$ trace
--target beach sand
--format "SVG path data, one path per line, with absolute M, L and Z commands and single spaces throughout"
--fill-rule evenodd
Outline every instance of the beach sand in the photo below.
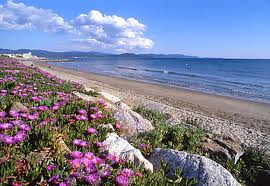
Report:
M 198 126 L 214 134 L 228 136 L 238 140 L 248 146 L 261 146 L 270 149 L 270 104 L 262 103 L 215 95 L 179 88 L 157 84 L 141 82 L 132 80 L 83 72 L 67 69 L 49 65 L 43 62 L 34 62 L 33 64 L 46 71 L 63 79 L 80 83 L 87 87 L 92 88 L 110 93 L 135 105 L 143 105 L 149 108 L 159 110 L 168 114 L 171 116 L 171 122 L 174 123 L 184 122 L 189 118 L 198 118 L 200 121 Z M 28 64 L 32 64 L 32 62 L 23 62 Z

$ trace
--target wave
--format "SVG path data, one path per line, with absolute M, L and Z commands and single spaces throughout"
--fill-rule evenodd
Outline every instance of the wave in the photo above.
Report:
M 187 75 L 194 76 L 191 74 L 179 73 L 177 72 L 164 70 L 150 69 L 143 68 L 129 67 L 117 66 L 117 68 L 122 69 L 132 70 L 136 71 L 138 70 L 142 71 L 153 72 L 167 74 L 174 74 L 183 75 Z
M 128 67 L 117 66 L 117 68 L 122 69 L 135 70 L 140 70 L 138 68 Z

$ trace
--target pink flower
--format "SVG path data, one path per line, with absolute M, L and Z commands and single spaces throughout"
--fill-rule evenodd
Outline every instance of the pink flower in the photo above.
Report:
M 31 99 L 31 100 L 36 101 L 40 101 L 41 99 L 39 97 L 33 96 Z
M 93 163 L 95 164 L 99 164 L 103 163 L 102 159 L 97 157 L 94 157 L 92 160 Z
M 89 143 L 86 141 L 79 139 L 74 139 L 73 142 L 73 144 L 78 146 L 85 147 L 89 146 Z
M 26 136 L 26 134 L 25 133 L 17 132 L 15 136 L 13 136 L 14 140 L 18 143 L 19 143 L 23 142 Z
M 116 182 L 118 186 L 128 186 L 129 184 L 129 178 L 125 176 L 121 175 L 120 175 L 116 177 Z
M 51 171 L 57 168 L 56 167 L 55 165 L 48 165 L 46 168 L 47 171 Z
M 12 181 L 12 186 L 22 186 L 24 184 L 22 182 L 14 181 L 13 183 Z
M 84 141 L 82 140 L 79 145 L 82 147 L 86 147 L 90 145 L 89 144 L 87 141 Z
M 72 143 L 75 145 L 79 145 L 82 140 L 78 139 L 74 139 Z
M 9 110 L 9 115 L 14 118 L 18 117 L 19 115 L 19 113 L 15 111 L 11 110 L 10 112 Z
M 52 110 L 58 110 L 60 107 L 61 106 L 55 105 L 52 107 Z
M 81 159 L 75 159 L 71 161 L 71 164 L 72 168 L 76 169 L 80 167 L 81 163 Z
M 23 121 L 21 120 L 14 120 L 10 122 L 15 125 L 19 125 L 23 124 Z
M 92 159 L 96 156 L 91 152 L 86 152 L 88 153 L 85 153 L 84 157 L 85 157 L 91 160 Z
M 97 119 L 98 118 L 97 114 L 92 114 L 89 116 L 93 119 Z
M 29 114 L 27 113 L 20 113 L 20 116 L 23 118 L 28 118 Z
M 97 134 L 97 130 L 94 128 L 88 128 L 87 131 L 88 134 Z
M 74 159 L 82 158 L 83 157 L 83 153 L 79 151 L 73 151 L 69 153 L 69 156 Z
M 48 107 L 46 106 L 40 106 L 39 105 L 38 110 L 43 111 L 48 110 Z
M 13 128 L 13 125 L 10 123 L 3 123 L 5 124 L 0 124 L 0 130 L 8 130 Z
M 59 175 L 58 174 L 53 176 L 47 181 L 50 183 L 56 182 L 59 178 Z
M 121 124 L 117 122 L 115 126 L 117 130 L 118 129 L 119 129 L 123 126 Z
M 108 170 L 101 170 L 100 169 L 99 174 L 102 178 L 105 178 L 111 175 L 111 172 Z
M 125 168 L 124 169 L 120 171 L 120 174 L 124 176 L 129 177 L 133 176 L 133 171 L 131 169 Z
M 85 181 L 90 184 L 93 185 L 98 184 L 96 183 L 100 181 L 100 178 L 98 174 L 96 173 L 92 173 L 94 174 L 90 174 L 90 175 L 85 177 Z
M 75 119 L 80 121 L 84 121 L 89 119 L 85 116 L 83 115 L 78 115 L 74 117 L 76 118 Z
M 99 148 L 105 147 L 103 146 L 105 145 L 101 142 L 95 142 L 94 145 Z
M 30 126 L 26 124 L 22 124 L 17 127 L 22 130 L 27 131 L 31 130 Z
M 7 136 L 4 136 L 2 140 L 4 142 L 2 143 L 9 144 L 15 144 L 16 143 L 16 139 L 15 141 L 14 137 L 6 135 Z
M 79 110 L 79 114 L 84 115 L 88 114 L 87 113 L 87 111 L 82 109 L 83 110 Z
M 34 120 L 38 118 L 38 116 L 33 115 L 29 115 L 27 118 L 30 120 Z
M 0 112 L 0 117 L 4 117 L 8 114 L 6 112 Z

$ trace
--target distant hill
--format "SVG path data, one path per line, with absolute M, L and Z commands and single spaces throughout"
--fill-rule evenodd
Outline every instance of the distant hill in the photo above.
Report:
M 106 57 L 135 58 L 197 58 L 197 56 L 192 56 L 180 54 L 137 54 L 131 53 L 115 54 L 96 52 L 91 52 L 93 51 L 85 52 L 75 51 L 61 52 L 57 52 L 42 50 L 21 49 L 16 50 L 4 49 L 0 49 L 0 54 L 9 54 L 14 53 L 12 54 L 26 53 L 31 52 L 33 56 L 34 55 L 39 57 L 54 58 L 62 58 L 81 57 Z
M 192 56 L 180 54 L 140 54 L 128 53 L 125 53 L 116 55 L 118 57 L 122 57 L 137 58 L 197 58 L 197 56 Z

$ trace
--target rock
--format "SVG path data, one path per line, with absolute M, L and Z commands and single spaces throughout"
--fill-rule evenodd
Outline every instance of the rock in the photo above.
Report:
M 242 156 L 244 152 L 240 144 L 239 145 L 239 141 L 234 140 L 230 137 L 217 137 L 211 134 L 207 134 L 201 146 L 203 151 L 210 152 L 218 155 L 227 159 L 232 159 L 236 164 L 240 157 L 241 156 Z
M 14 111 L 18 112 L 23 111 L 28 111 L 27 107 L 22 104 L 23 103 L 18 102 L 14 102 L 11 107 L 10 110 L 10 111 Z
M 124 139 L 120 137 L 117 134 L 113 133 L 109 133 L 105 141 L 103 142 L 105 146 L 105 149 L 109 151 L 109 153 L 110 153 L 118 157 L 127 161 L 130 161 L 134 163 L 139 166 L 142 165 L 147 169 L 151 171 L 153 171 L 153 166 L 148 160 L 144 158 L 141 152 L 130 144 L 129 142 Z
M 128 136 L 131 136 L 136 134 L 141 133 L 155 129 L 154 128 L 150 121 L 144 118 L 139 114 L 135 112 L 127 105 L 121 102 L 117 102 L 115 103 L 115 107 L 114 118 L 123 125 L 121 129 L 123 133 L 123 135 L 128 134 Z
M 270 182 L 270 170 L 259 170 L 257 175 L 256 180 L 255 186 L 269 186 Z
M 92 102 L 96 102 L 100 99 L 102 98 L 100 97 L 95 97 L 88 95 L 78 92 L 77 93 L 76 91 L 72 93 L 79 98 L 84 100 L 87 101 Z M 105 103 L 110 107 L 108 108 L 114 109 L 114 105 L 110 102 L 105 99 L 104 98 Z
M 55 132 L 52 137 L 53 147 L 54 145 L 54 151 L 57 152 L 61 152 L 63 154 L 67 154 L 71 152 L 71 151 L 65 143 L 63 139 L 64 135 L 57 132 Z
M 32 160 L 34 160 L 37 164 L 41 164 L 45 159 L 48 159 L 48 153 L 46 152 L 47 153 L 41 152 L 30 152 L 25 158 L 28 162 Z
M 121 101 L 120 98 L 117 97 L 108 93 L 104 92 L 98 92 L 100 95 L 109 101 L 113 103 L 115 103 Z
M 169 170 L 168 175 L 170 176 L 174 175 L 175 171 L 178 169 L 182 169 L 184 177 L 188 179 L 193 179 L 197 180 L 197 186 L 241 186 L 234 178 L 229 171 L 219 164 L 210 159 L 203 156 L 196 155 L 187 153 L 182 151 L 178 151 L 174 150 L 157 148 L 151 156 L 149 161 L 153 164 L 154 170 L 158 170 L 161 169 L 161 160 L 164 160 L 168 164 Z
M 95 90 L 89 87 L 85 87 L 84 90 L 88 92 L 95 92 Z
M 139 105 L 135 105 L 137 104 L 133 102 L 135 101 L 132 101 L 132 100 L 128 98 L 124 98 L 123 100 L 122 98 L 122 102 L 129 106 L 129 108 L 130 106 L 132 110 L 133 109 L 137 107 Z
M 88 95 L 78 92 L 77 93 L 76 91 L 72 93 L 77 96 L 77 97 L 86 101 L 95 102 L 98 100 L 97 98 L 92 96 Z
M 101 125 L 100 126 L 100 127 L 108 129 L 110 129 L 114 132 L 115 131 L 114 127 L 110 124 L 103 124 Z

